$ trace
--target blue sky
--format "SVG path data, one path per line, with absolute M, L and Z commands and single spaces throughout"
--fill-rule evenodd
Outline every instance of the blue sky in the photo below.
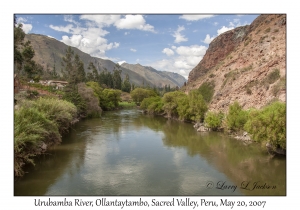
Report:
M 212 39 L 224 32 L 239 26 L 250 24 L 259 14 L 236 15 L 222 14 L 216 15 L 208 14 L 204 15 L 160 14 L 124 14 L 120 15 L 78 14 L 54 14 L 50 15 L 36 14 L 16 14 L 18 22 L 23 24 L 23 28 L 26 33 L 33 33 L 47 35 L 74 47 L 78 48 L 84 52 L 93 56 L 111 60 L 114 62 L 126 62 L 132 64 L 140 63 L 141 65 L 150 66 L 158 70 L 164 70 L 178 73 L 187 78 L 189 73 L 202 59 Z

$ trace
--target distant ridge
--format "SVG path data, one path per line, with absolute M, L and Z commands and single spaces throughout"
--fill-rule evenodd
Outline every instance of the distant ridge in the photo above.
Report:
M 26 34 L 25 39 L 30 41 L 33 48 L 35 52 L 34 60 L 43 66 L 46 71 L 47 67 L 52 70 L 55 64 L 56 71 L 60 73 L 62 67 L 61 62 L 66 50 L 68 46 L 62 42 L 48 36 L 37 34 Z M 122 78 L 125 78 L 126 74 L 128 74 L 131 82 L 137 85 L 145 85 L 161 87 L 165 86 L 170 84 L 171 87 L 182 86 L 186 79 L 179 74 L 166 72 L 161 72 L 156 70 L 151 67 L 144 68 L 143 69 L 141 65 L 140 71 L 127 68 L 125 67 L 133 64 L 123 65 L 127 63 L 123 63 L 120 68 L 122 71 Z M 88 73 L 88 66 L 90 62 L 93 62 L 96 68 L 100 71 L 106 69 L 111 73 L 116 65 L 113 61 L 99 58 L 93 57 L 86 53 L 85 53 L 74 47 L 72 47 L 74 53 L 79 55 L 84 64 L 85 70 Z M 152 72 L 156 72 L 155 74 Z

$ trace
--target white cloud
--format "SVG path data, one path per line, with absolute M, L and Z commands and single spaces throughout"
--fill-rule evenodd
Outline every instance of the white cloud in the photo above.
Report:
M 168 48 L 164 48 L 162 52 L 166 54 L 167 56 L 171 56 L 175 54 L 174 53 L 173 50 L 172 50 Z
M 82 15 L 81 14 L 80 19 L 91 21 L 92 24 L 96 24 L 97 25 L 100 27 L 107 26 L 109 26 L 113 24 L 117 21 L 120 20 L 121 16 L 122 15 Z
M 179 55 L 188 56 L 203 56 L 205 53 L 207 48 L 204 46 L 193 45 L 189 46 L 181 46 L 176 49 L 176 51 Z
M 229 27 L 229 28 L 225 26 L 224 26 L 218 30 L 217 31 L 218 35 L 219 35 L 227 31 L 234 29 L 234 27 Z
M 23 31 L 27 34 L 28 33 L 32 30 L 33 26 L 31 24 L 27 24 L 23 23 L 23 28 L 22 26 Z
M 61 41 L 69 45 L 76 47 L 82 51 L 91 55 L 92 56 L 99 57 L 107 59 L 104 53 L 108 50 L 119 47 L 120 43 L 114 42 L 109 44 L 108 41 L 105 37 L 109 32 L 103 29 L 104 27 L 113 26 L 119 29 L 135 29 L 154 32 L 154 27 L 146 23 L 145 18 L 141 15 L 127 15 L 122 17 L 121 15 L 81 15 L 79 18 L 84 21 L 80 23 L 74 20 L 74 16 L 70 15 L 65 15 L 63 20 L 70 24 L 60 26 L 50 25 L 49 27 L 54 30 L 64 32 L 71 35 L 64 35 Z M 131 32 L 125 32 L 125 35 L 129 34 Z M 133 49 L 131 50 L 135 52 L 137 50 Z
M 173 46 L 170 48 L 175 49 L 176 49 L 176 46 Z
M 135 29 L 154 32 L 154 27 L 148 24 L 146 24 L 146 22 L 143 16 L 141 15 L 126 15 L 125 18 L 124 18 L 117 20 L 116 21 L 114 24 L 118 29 Z
M 130 32 L 125 32 L 124 35 L 126 35 L 130 34 Z
M 146 65 L 152 66 L 154 69 L 161 70 L 175 72 L 187 78 L 189 73 L 202 59 L 206 52 L 207 48 L 208 47 L 196 45 L 192 45 L 190 46 L 180 46 L 176 48 L 176 47 L 173 48 L 175 51 L 173 56 L 168 59 L 159 60 L 155 62 Z M 167 52 L 172 49 L 166 48 L 163 51 Z
M 208 44 L 216 37 L 212 36 L 211 38 L 209 34 L 207 34 L 205 39 L 203 41 L 204 43 Z
M 17 23 L 23 23 L 27 22 L 27 19 L 23 17 L 18 17 L 17 19 Z
M 188 39 L 184 37 L 185 36 L 180 33 L 180 32 L 184 30 L 185 30 L 184 26 L 178 26 L 177 32 L 176 30 L 172 35 L 174 38 L 175 36 L 175 41 L 173 42 L 178 43 L 185 41 L 188 41 Z
M 126 61 L 120 61 L 116 63 L 120 64 L 118 65 L 123 65 L 121 64 L 126 63 Z
M 214 15 L 183 15 L 178 18 L 183 19 L 184 19 L 188 21 L 195 21 L 202 20 L 202 19 L 214 17 Z
M 32 24 L 25 24 L 26 21 L 27 23 L 27 19 L 22 17 L 18 17 L 20 18 L 17 18 L 16 22 L 19 24 L 22 24 L 22 28 L 23 30 L 26 34 L 30 32 L 31 31 L 33 27 Z
M 138 50 L 131 48 L 130 51 L 135 52 Z
M 218 22 L 216 22 L 212 23 L 216 26 L 218 25 Z
M 64 15 L 64 21 L 73 23 L 77 25 L 81 24 L 73 19 L 75 18 L 71 15 Z

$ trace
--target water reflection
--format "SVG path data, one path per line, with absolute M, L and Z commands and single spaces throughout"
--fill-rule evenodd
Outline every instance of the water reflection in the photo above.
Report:
M 162 118 L 144 115 L 135 109 L 112 112 L 106 112 L 101 119 L 91 119 L 80 122 L 63 140 L 63 144 L 55 147 L 49 152 L 52 154 L 40 159 L 35 168 L 28 169 L 29 173 L 23 178 L 15 182 L 15 195 L 244 195 L 285 195 L 286 171 L 285 159 L 272 159 L 257 145 L 244 145 L 240 142 L 219 133 L 198 133 L 193 129 L 192 125 Z M 272 185 L 276 185 L 276 189 L 262 190 L 244 190 L 239 187 L 244 180 L 252 184 L 256 181 L 265 182 Z M 223 183 L 228 186 L 239 186 L 235 189 L 215 189 Z M 209 190 L 207 186 L 208 181 L 214 183 L 214 187 Z

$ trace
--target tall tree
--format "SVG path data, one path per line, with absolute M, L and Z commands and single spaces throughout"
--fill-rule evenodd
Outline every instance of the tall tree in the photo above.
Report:
M 117 89 L 121 90 L 122 88 L 122 81 L 121 74 L 122 70 L 120 70 L 120 65 L 118 64 L 116 64 L 115 68 L 114 66 L 113 75 L 113 86 L 116 90 Z
M 96 68 L 93 63 L 94 62 L 90 62 L 88 68 L 88 70 L 92 71 L 88 73 L 90 73 L 89 76 L 89 81 L 100 82 L 100 76 L 97 69 Z
M 125 79 L 123 82 L 122 87 L 122 91 L 130 93 L 131 87 L 131 85 L 129 80 L 129 76 L 130 75 L 126 74 Z

